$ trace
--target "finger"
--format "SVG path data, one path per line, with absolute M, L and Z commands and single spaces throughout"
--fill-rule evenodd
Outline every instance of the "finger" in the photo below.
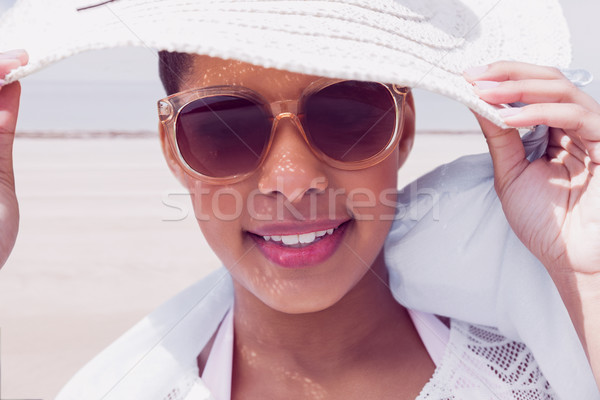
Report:
M 491 155 L 494 168 L 495 182 L 497 194 L 501 197 L 513 181 L 519 176 L 529 163 L 527 159 L 524 147 L 517 129 L 504 129 L 500 128 L 485 118 L 474 112 L 478 122 L 485 136 Z
M 548 146 L 546 153 L 546 158 L 551 162 L 555 163 L 559 163 L 565 166 L 569 172 L 569 176 L 572 182 L 578 176 L 580 176 L 582 171 L 586 170 L 590 162 L 587 156 L 587 165 L 585 161 L 586 158 L 581 159 L 577 157 L 572 153 L 568 151 L 561 147 L 553 146 Z
M 559 69 L 552 67 L 542 66 L 520 62 L 506 61 L 500 61 L 491 64 L 472 68 L 465 70 L 463 75 L 470 83 L 479 80 L 502 81 L 532 79 L 553 80 L 566 79 Z
M 552 166 L 553 172 L 548 180 L 552 185 L 561 186 L 569 191 L 569 203 L 566 207 L 570 208 L 574 206 L 573 202 L 580 196 L 584 188 L 589 177 L 589 174 L 584 165 L 563 149 L 553 147 L 547 149 L 546 159 Z
M 19 107 L 19 101 L 21 89 L 18 81 L 2 88 L 0 92 L 0 182 L 14 189 L 13 165 L 12 158 L 12 149 Z
M 474 89 L 477 95 L 483 100 L 492 104 L 506 104 L 520 102 L 528 104 L 543 103 L 572 103 L 579 104 L 591 111 L 600 113 L 600 105 L 590 96 L 565 79 L 555 80 L 526 79 L 524 80 L 500 82 L 494 81 L 474 81 Z
M 592 163 L 596 164 L 600 164 L 600 142 L 596 141 L 592 141 L 584 140 L 584 144 L 586 145 L 586 152 L 588 156 Z M 587 162 L 586 165 L 588 164 Z
M 0 53 L 0 93 L 0 182 L 10 187 L 14 188 L 14 184 L 12 154 L 12 150 L 17 121 L 21 88 L 18 82 L 4 86 L 3 77 L 13 69 L 28 63 L 28 54 L 23 50 L 14 50 L 9 52 Z
M 594 163 L 600 163 L 600 115 L 589 111 L 579 105 L 571 104 L 535 104 L 516 109 L 501 110 L 501 115 L 504 111 L 505 117 L 505 123 L 510 126 L 522 126 L 519 124 L 526 124 L 537 125 L 541 124 L 563 129 L 569 136 L 580 141 L 586 153 Z M 505 116 L 507 112 L 513 114 L 509 116 Z
M 579 184 L 583 185 L 586 179 L 586 171 L 593 176 L 596 174 L 600 165 L 592 162 L 589 156 L 585 157 L 581 159 L 570 152 L 559 146 L 551 146 L 547 147 L 546 156 L 549 162 L 557 162 L 565 166 L 569 172 L 569 177 L 573 184 Z
M 575 104 L 567 104 L 545 103 L 543 104 L 533 104 L 518 108 L 503 109 L 499 111 L 506 124 L 510 126 L 522 126 L 520 124 L 527 124 L 523 126 L 545 125 L 565 130 L 569 136 L 575 137 L 579 137 L 586 148 L 584 140 L 593 141 L 600 141 L 600 114 L 594 113 L 579 105 Z
M 0 52 L 0 58 L 4 59 L 7 58 L 14 58 L 19 60 L 22 65 L 24 65 L 28 63 L 29 57 L 27 52 L 23 49 L 15 49 L 13 50 L 6 51 L 4 52 Z
M 0 79 L 5 77 L 10 71 L 19 67 L 27 64 L 29 59 L 27 52 L 23 50 L 12 50 L 4 53 L 0 53 Z
M 562 129 L 555 128 L 551 128 L 549 136 L 548 148 L 553 147 L 564 150 L 575 157 L 583 163 L 586 163 L 590 161 L 590 159 L 586 151 L 586 148 L 579 138 L 573 137 L 568 136 Z

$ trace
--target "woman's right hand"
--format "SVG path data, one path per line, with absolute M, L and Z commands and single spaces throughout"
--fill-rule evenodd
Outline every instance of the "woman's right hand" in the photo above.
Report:
M 12 150 L 19 106 L 20 92 L 20 84 L 17 82 L 0 86 L 0 268 L 4 265 L 13 248 L 17 236 L 19 221 L 19 213 L 15 190 L 13 167 Z M 0 84 L 4 83 L 2 79 L 10 71 L 29 62 L 27 52 L 20 50 L 0 53 Z

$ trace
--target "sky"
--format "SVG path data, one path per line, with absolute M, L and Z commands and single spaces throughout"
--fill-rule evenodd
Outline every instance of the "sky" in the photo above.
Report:
M 126 48 L 88 52 L 57 63 L 40 72 L 22 80 L 23 91 L 18 129 L 22 131 L 115 131 L 155 131 L 157 126 L 156 101 L 165 95 L 158 78 L 156 53 L 144 48 Z M 585 89 L 596 98 L 600 100 L 600 56 L 597 42 L 600 37 L 600 23 L 596 20 L 600 14 L 600 0 L 561 0 L 571 30 L 573 49 L 573 68 L 586 68 L 599 78 Z M 428 92 L 416 90 L 417 128 L 421 130 L 478 130 L 476 123 L 468 110 L 458 103 Z M 0 0 L 0 13 L 8 8 L 14 0 Z

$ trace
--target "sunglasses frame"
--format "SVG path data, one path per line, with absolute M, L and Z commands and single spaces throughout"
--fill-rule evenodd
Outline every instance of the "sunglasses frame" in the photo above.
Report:
M 197 179 L 210 184 L 231 184 L 241 181 L 253 174 L 261 167 L 270 152 L 278 122 L 285 118 L 290 118 L 315 156 L 332 167 L 344 170 L 355 170 L 368 168 L 377 164 L 389 156 L 398 144 L 403 130 L 404 122 L 404 109 L 406 102 L 406 97 L 410 92 L 410 88 L 389 84 L 374 82 L 386 88 L 394 101 L 395 113 L 395 124 L 394 131 L 385 147 L 374 155 L 364 160 L 348 162 L 341 161 L 328 156 L 312 143 L 302 124 L 302 107 L 306 98 L 329 86 L 349 80 L 334 80 L 326 78 L 321 78 L 310 84 L 303 92 L 299 99 L 268 102 L 263 96 L 251 89 L 241 86 L 230 85 L 214 86 L 183 91 L 169 96 L 158 101 L 158 108 L 159 120 L 166 136 L 172 153 L 185 172 Z M 223 177 L 214 177 L 205 175 L 193 169 L 186 161 L 182 155 L 177 142 L 176 121 L 184 107 L 197 100 L 222 95 L 232 96 L 249 100 L 264 108 L 266 115 L 270 115 L 272 125 L 267 145 L 262 154 L 258 155 L 259 161 L 253 170 L 245 173 Z

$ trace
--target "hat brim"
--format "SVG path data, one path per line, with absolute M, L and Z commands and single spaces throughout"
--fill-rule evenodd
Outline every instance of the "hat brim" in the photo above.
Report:
M 334 78 L 377 81 L 425 89 L 453 98 L 500 126 L 503 122 L 496 109 L 478 98 L 461 74 L 466 68 L 499 60 L 514 60 L 562 68 L 567 67 L 571 59 L 570 39 L 566 21 L 557 0 L 502 0 L 479 0 L 457 1 L 413 0 L 368 2 L 359 0 L 329 1 L 252 1 L 248 2 L 163 0 L 159 1 L 120 0 L 85 9 L 91 0 L 63 0 L 56 2 L 41 0 L 20 0 L 0 18 L 0 51 L 23 48 L 29 52 L 30 63 L 7 74 L 5 81 L 12 82 L 60 60 L 84 51 L 127 46 L 144 46 L 152 49 L 195 53 L 240 60 L 262 66 Z

